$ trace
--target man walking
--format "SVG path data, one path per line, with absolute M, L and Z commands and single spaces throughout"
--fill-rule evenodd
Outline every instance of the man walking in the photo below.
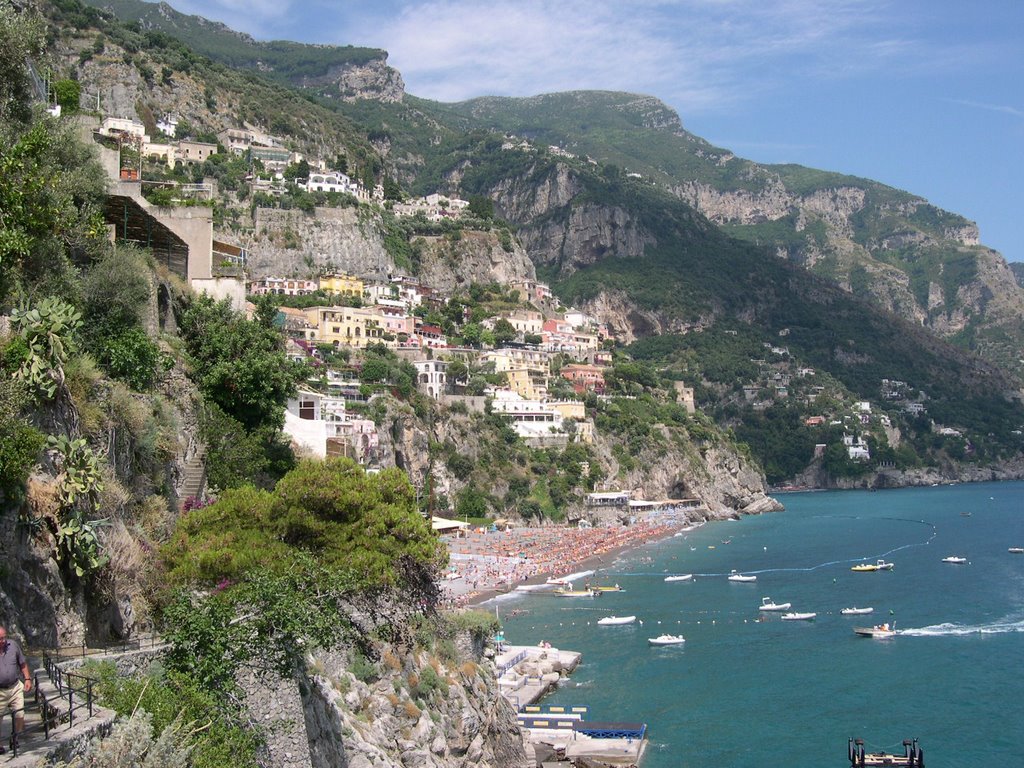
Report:
M 6 718 L 9 711 L 14 713 L 14 731 L 19 734 L 24 728 L 24 693 L 31 690 L 32 678 L 24 655 L 18 643 L 8 639 L 6 628 L 0 624 L 0 718 Z M 4 754 L 7 750 L 0 745 L 0 754 Z

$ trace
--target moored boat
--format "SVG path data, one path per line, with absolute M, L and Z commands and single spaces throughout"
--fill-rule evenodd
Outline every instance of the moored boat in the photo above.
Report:
M 791 607 L 791 602 L 781 603 L 774 603 L 770 597 L 763 597 L 762 603 L 759 607 L 759 611 L 788 611 Z
M 959 564 L 967 564 L 967 558 L 960 556 L 951 556 L 953 555 L 942 558 L 942 562 L 946 563 Z
M 636 619 L 636 616 L 609 616 L 598 620 L 596 624 L 605 626 L 612 625 L 620 625 L 633 623 Z
M 734 582 L 753 582 L 757 579 L 756 575 L 747 575 L 739 573 L 735 569 L 730 572 L 727 580 Z
M 693 579 L 693 574 L 682 574 L 678 575 L 668 576 L 664 578 L 664 582 L 670 582 L 685 581 Z
M 848 608 L 844 608 L 839 612 L 843 615 L 858 615 L 869 614 L 873 612 L 873 607 L 865 607 L 861 608 L 855 607 L 850 607 Z
M 593 585 L 588 588 L 601 592 L 622 592 L 626 591 L 617 584 L 612 585 Z
M 685 643 L 685 638 L 680 635 L 674 635 L 664 634 L 654 638 L 649 638 L 648 640 L 649 644 L 658 646 L 663 645 L 673 645 Z
M 883 559 L 878 559 L 876 563 L 872 564 L 868 563 L 861 563 L 852 567 L 851 570 L 857 572 L 872 572 L 882 570 L 892 570 L 894 566 L 892 562 L 887 562 Z
M 596 597 L 601 595 L 602 593 L 596 590 L 587 589 L 581 590 L 563 589 L 555 590 L 554 594 L 564 597 Z
M 549 585 L 564 587 L 572 587 L 572 581 L 562 577 L 548 577 L 545 583 Z
M 875 625 L 871 627 L 855 627 L 853 630 L 858 636 L 882 639 L 892 637 L 896 635 L 895 625 L 885 624 Z
M 816 618 L 816 613 L 812 612 L 792 612 L 790 613 L 786 613 L 781 616 L 781 620 L 792 621 L 808 621 Z

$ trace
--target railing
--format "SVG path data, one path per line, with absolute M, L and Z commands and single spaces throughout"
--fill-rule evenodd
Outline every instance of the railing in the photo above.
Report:
M 147 636 L 142 636 L 135 639 L 101 646 L 89 646 L 85 644 L 34 648 L 30 646 L 23 646 L 27 655 L 39 654 L 50 657 L 59 661 L 96 656 L 105 656 L 156 647 L 164 644 L 165 640 L 160 635 L 152 634 Z
M 95 700 L 94 688 L 95 680 L 87 676 L 65 670 L 46 653 L 43 658 L 45 668 L 52 684 L 57 688 L 60 699 L 66 699 L 68 707 L 67 716 L 69 727 L 73 726 L 76 710 L 87 709 L 89 718 L 93 716 Z M 78 695 L 78 702 L 74 699 Z
M 44 692 L 40 688 L 38 680 L 38 673 L 33 678 L 33 690 L 35 703 L 39 706 L 41 718 L 40 722 L 24 728 L 25 709 L 14 710 L 10 712 L 11 724 L 11 734 L 9 742 L 11 748 L 12 756 L 17 757 L 21 739 L 33 733 L 42 731 L 45 739 L 49 738 L 50 730 L 56 727 L 59 712 Z M 18 720 L 22 721 L 22 730 L 17 730 Z

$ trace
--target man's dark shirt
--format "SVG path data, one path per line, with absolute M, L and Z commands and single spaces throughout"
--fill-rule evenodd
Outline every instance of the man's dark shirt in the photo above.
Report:
M 5 643 L 6 647 L 0 646 L 0 688 L 8 688 L 23 679 L 22 666 L 27 663 L 21 649 L 16 642 L 9 639 Z

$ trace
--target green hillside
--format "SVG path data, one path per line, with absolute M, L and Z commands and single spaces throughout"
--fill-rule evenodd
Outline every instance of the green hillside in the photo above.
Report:
M 82 0 L 86 5 L 112 12 L 118 19 L 136 24 L 144 31 L 161 32 L 188 44 L 194 51 L 232 68 L 258 70 L 278 81 L 298 84 L 309 78 L 322 77 L 337 67 L 349 64 L 361 64 L 386 55 L 382 50 L 362 47 L 309 45 L 287 41 L 257 41 L 248 35 L 237 32 L 224 25 L 198 16 L 182 14 L 164 2 L 154 3 L 137 0 Z

